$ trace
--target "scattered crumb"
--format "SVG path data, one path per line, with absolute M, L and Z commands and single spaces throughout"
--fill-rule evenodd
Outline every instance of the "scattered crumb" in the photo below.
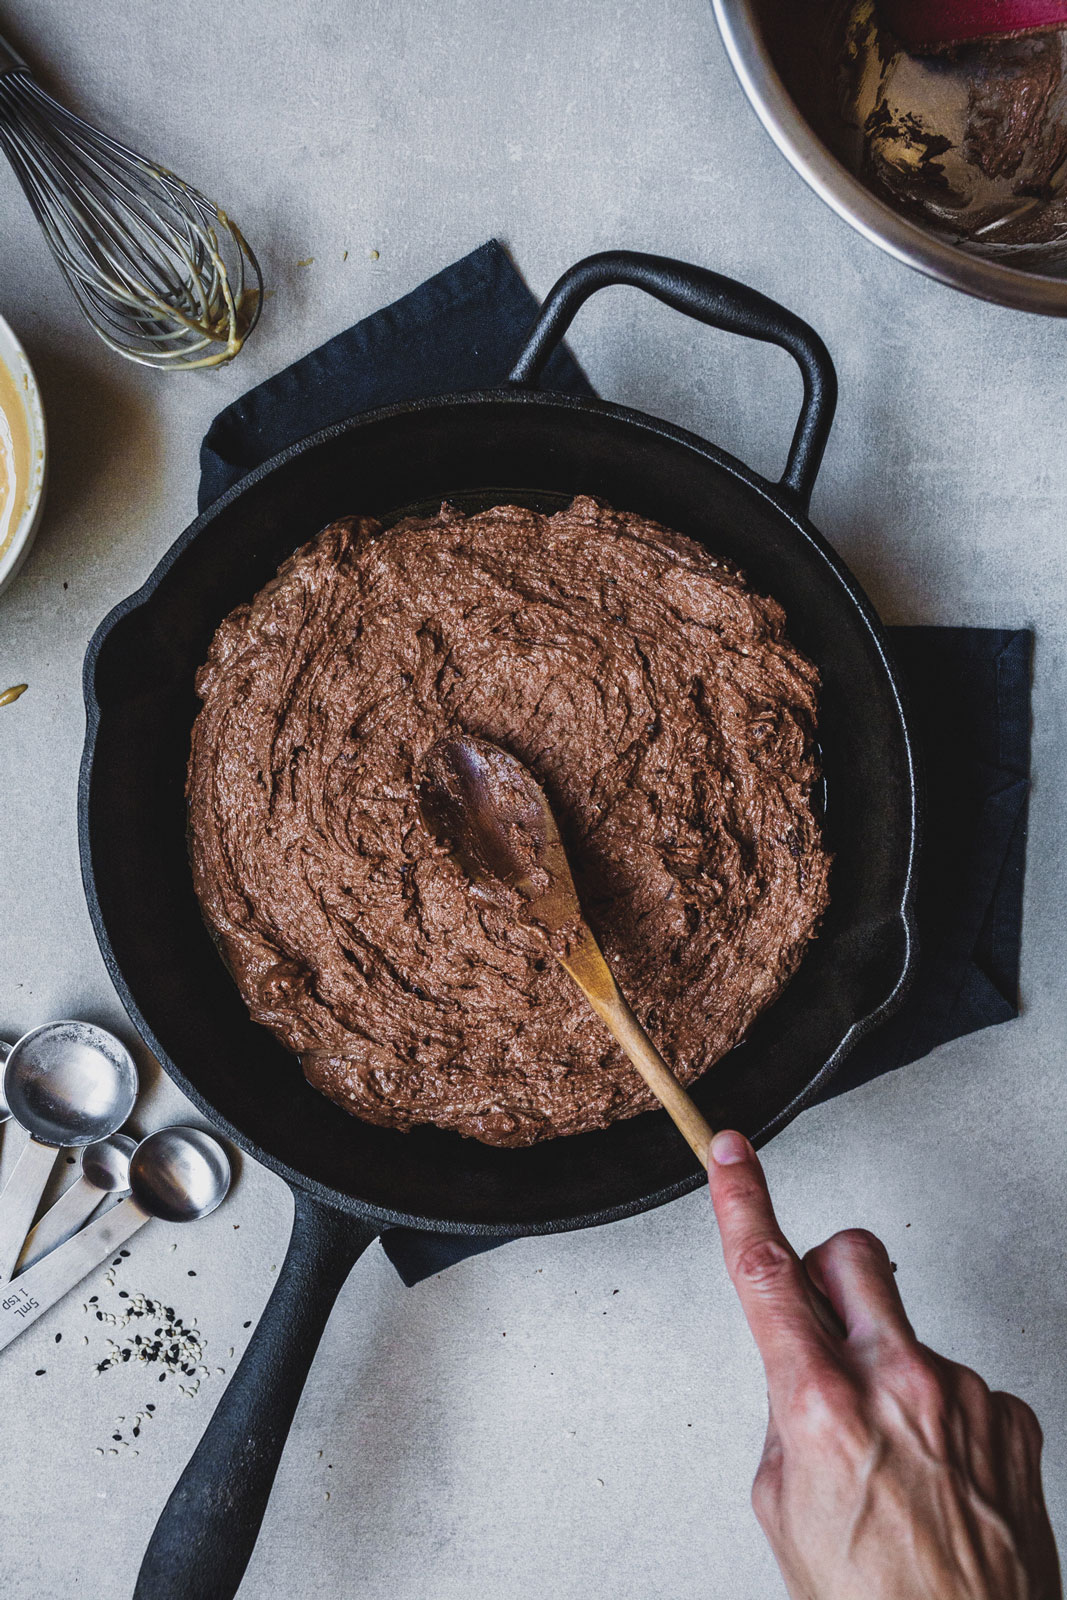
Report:
M 342 261 L 347 261 L 349 252 L 346 249 L 342 254 Z
M 15 702 L 28 689 L 28 685 L 24 683 L 15 685 L 0 693 L 0 706 L 5 706 Z
M 380 252 L 376 249 L 368 249 L 368 256 L 370 260 L 377 261 L 380 257 Z
M 296 262 L 296 266 L 300 268 L 308 267 L 314 263 L 315 259 L 314 257 L 302 258 Z

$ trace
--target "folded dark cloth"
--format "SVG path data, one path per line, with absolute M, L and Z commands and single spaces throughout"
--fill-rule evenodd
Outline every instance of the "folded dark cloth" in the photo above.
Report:
M 920 957 L 913 985 L 901 1009 L 850 1055 L 821 1098 L 829 1098 L 927 1054 L 937 1045 L 1016 1016 L 1029 775 L 1031 634 L 1022 630 L 904 627 L 889 630 L 910 703 L 911 718 L 925 777 L 926 819 L 917 904 Z M 538 312 L 536 301 L 500 245 L 492 240 L 399 300 L 340 334 L 229 406 L 212 422 L 201 451 L 200 509 L 253 468 L 301 437 L 359 412 L 410 399 L 501 384 Z M 408 1285 L 500 1243 L 395 1228 L 383 1235 L 383 1247 Z M 561 345 L 547 367 L 544 386 L 571 393 L 594 392 L 571 354 Z
M 419 288 L 341 333 L 231 404 L 215 418 L 203 442 L 198 503 L 201 511 L 249 471 L 300 438 L 359 413 L 407 400 L 501 386 L 507 378 L 522 341 L 537 316 L 538 303 L 501 246 L 492 240 L 422 284 Z M 594 392 L 565 345 L 554 350 L 542 381 L 547 389 L 588 395 Z

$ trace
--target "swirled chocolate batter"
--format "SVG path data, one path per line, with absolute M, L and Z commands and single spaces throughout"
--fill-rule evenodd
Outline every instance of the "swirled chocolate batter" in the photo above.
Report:
M 204 703 L 195 725 L 187 786 L 195 889 L 251 1013 L 300 1056 L 310 1082 L 360 1118 L 401 1129 L 428 1121 L 496 1145 L 517 1146 L 605 1125 L 653 1106 L 645 1086 L 533 930 L 471 895 L 466 879 L 421 823 L 416 788 L 424 755 L 445 730 L 462 729 L 510 748 L 543 783 L 564 835 L 584 908 L 626 995 L 681 1080 L 689 1083 L 731 1048 L 793 973 L 827 903 L 828 860 L 813 813 L 817 671 L 787 641 L 783 610 L 685 537 L 582 497 L 553 517 L 506 505 L 468 517 L 446 506 L 431 520 L 409 519 L 388 530 L 356 517 L 335 523 L 283 565 L 276 579 L 221 624 L 196 684 Z

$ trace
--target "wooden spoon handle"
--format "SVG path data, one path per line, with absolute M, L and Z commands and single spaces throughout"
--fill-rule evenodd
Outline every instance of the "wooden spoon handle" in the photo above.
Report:
M 622 995 L 617 990 L 613 1002 L 603 1010 L 594 1006 L 648 1086 L 672 1119 L 705 1170 L 710 1160 L 710 1147 L 714 1132 L 687 1092 L 664 1061 Z
M 708 1166 L 713 1130 L 660 1055 L 620 991 L 591 931 L 587 930 L 587 938 L 565 958 L 560 957 L 560 962 L 581 990 L 682 1134 L 705 1170 Z

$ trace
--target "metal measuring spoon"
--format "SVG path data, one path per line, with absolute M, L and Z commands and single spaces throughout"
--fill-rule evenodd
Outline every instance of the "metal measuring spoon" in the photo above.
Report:
M 60 1146 L 85 1146 L 116 1132 L 132 1111 L 137 1092 L 137 1073 L 132 1058 L 119 1040 L 101 1028 L 83 1022 L 63 1021 L 42 1025 L 23 1036 L 12 1048 L 3 1070 L 3 1092 L 13 1118 L 31 1135 L 0 1198 L 0 1285 L 10 1278 L 43 1193 Z
M 137 1146 L 134 1139 L 122 1134 L 115 1134 L 83 1148 L 80 1159 L 80 1175 L 64 1192 L 29 1233 L 19 1260 L 20 1272 L 70 1237 L 93 1213 L 108 1194 L 122 1198 L 130 1193 L 130 1160 Z
M 11 1118 L 11 1112 L 3 1093 L 3 1068 L 10 1054 L 11 1048 L 5 1041 L 0 1040 L 0 1125 Z
M 89 1272 L 106 1260 L 153 1216 L 172 1222 L 191 1222 L 207 1216 L 221 1204 L 229 1189 L 231 1178 L 230 1162 L 221 1144 L 201 1130 L 187 1127 L 168 1127 L 150 1135 L 137 1146 L 130 1163 L 131 1197 L 92 1221 L 40 1261 L 19 1275 L 0 1295 L 0 1350 L 12 1341 L 74 1287 Z

